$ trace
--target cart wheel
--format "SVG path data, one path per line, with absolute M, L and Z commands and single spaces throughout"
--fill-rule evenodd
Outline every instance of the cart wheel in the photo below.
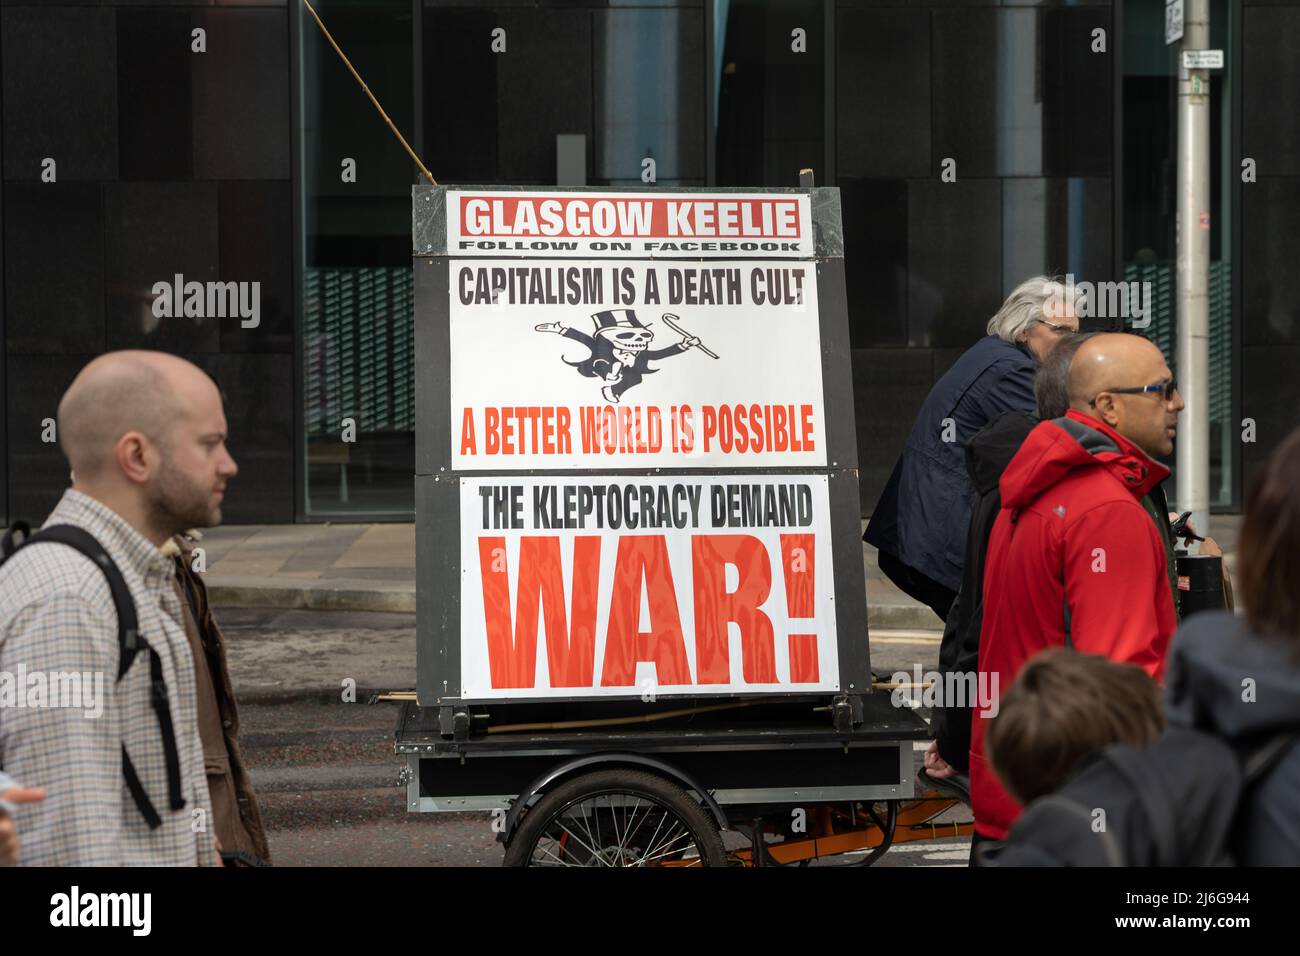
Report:
M 651 773 L 636 770 L 608 769 L 581 776 L 558 786 L 524 814 L 521 824 L 508 845 L 504 861 L 505 866 L 725 866 L 725 850 L 715 821 L 683 788 Z

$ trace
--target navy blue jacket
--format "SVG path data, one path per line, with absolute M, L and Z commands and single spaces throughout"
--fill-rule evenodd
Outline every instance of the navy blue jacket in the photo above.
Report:
M 989 334 L 965 352 L 932 388 L 920 411 L 902 453 L 872 514 L 863 540 L 955 592 L 960 589 L 966 542 L 975 491 L 965 463 L 965 446 L 990 420 L 1009 410 L 1036 414 L 1032 380 L 1038 364 L 1028 348 Z M 944 419 L 952 419 L 952 428 L 946 428 Z

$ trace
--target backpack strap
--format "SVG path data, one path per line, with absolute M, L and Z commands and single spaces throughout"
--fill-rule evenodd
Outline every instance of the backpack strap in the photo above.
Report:
M 1243 781 L 1243 789 L 1252 787 L 1260 782 L 1282 758 L 1290 748 L 1300 737 L 1300 729 L 1291 728 L 1273 736 L 1257 747 L 1242 755 Z
M 129 669 L 135 656 L 144 645 L 139 636 L 136 610 L 127 585 L 115 563 L 96 539 L 83 529 L 70 525 L 55 525 L 41 530 L 27 537 L 21 546 L 43 541 L 62 543 L 72 547 L 96 564 L 104 575 L 109 586 L 117 615 L 120 652 L 117 680 L 121 680 Z
M 161 826 L 162 821 L 137 774 L 123 744 L 122 751 L 122 770 L 125 781 L 133 799 L 150 829 L 154 830 Z
M 176 811 L 183 809 L 186 803 L 181 794 L 180 766 L 174 728 L 170 712 L 169 696 L 163 673 L 161 657 L 150 647 L 151 702 L 155 712 L 164 745 L 164 754 L 171 810 Z
M 1161 866 L 1173 865 L 1181 859 L 1177 851 L 1178 839 L 1173 822 L 1176 810 L 1162 787 L 1146 772 L 1148 759 L 1139 751 L 1127 745 L 1115 745 L 1105 749 L 1105 758 L 1125 778 L 1143 810 L 1143 814 L 1149 827 L 1157 856 L 1150 865 Z
M 1247 817 L 1250 811 L 1250 802 L 1254 799 L 1253 792 L 1263 781 L 1300 738 L 1300 728 L 1293 727 L 1266 738 L 1256 745 L 1236 748 L 1242 776 L 1241 786 L 1235 810 L 1235 825 L 1230 839 L 1234 855 L 1239 859 L 1246 840 Z
M 0 538 L 0 564 L 2 564 L 16 552 L 31 536 L 30 526 L 26 523 L 21 521 L 15 521 Z M 20 534 L 23 540 L 18 540 Z
M 5 536 L 2 545 L 5 560 L 21 548 L 37 542 L 61 543 L 74 548 L 94 563 L 104 575 L 109 586 L 116 613 L 120 654 L 117 681 L 121 681 L 131 666 L 137 653 L 144 649 L 150 656 L 151 705 L 154 709 L 163 743 L 170 809 L 176 811 L 184 808 L 186 804 L 181 792 L 179 757 L 161 660 L 156 650 L 140 638 L 134 601 L 120 570 L 104 548 L 88 531 L 72 525 L 52 525 L 32 534 L 25 523 L 17 522 Z M 122 748 L 122 766 L 128 789 L 150 829 L 158 829 L 162 821 L 146 792 L 123 743 Z M 15 544 L 15 531 L 24 533 L 25 540 Z

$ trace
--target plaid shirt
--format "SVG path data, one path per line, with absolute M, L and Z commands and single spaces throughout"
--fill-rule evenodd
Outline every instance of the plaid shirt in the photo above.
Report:
M 93 498 L 69 488 L 46 523 L 74 525 L 91 533 L 119 566 L 136 606 L 140 636 L 161 658 L 180 760 L 183 810 L 170 811 L 162 739 L 150 698 L 149 653 L 138 652 L 127 674 L 117 683 L 119 652 L 116 614 L 105 575 L 87 558 L 61 542 L 27 545 L 0 568 L 0 673 L 36 672 L 102 672 L 102 715 L 89 718 L 81 707 L 0 707 L 0 766 L 27 787 L 46 787 L 45 801 L 19 807 L 15 817 L 23 842 L 23 865 L 211 865 L 215 862 L 210 804 L 198 727 L 194 669 L 169 559 L 115 512 Z M 124 782 L 121 752 L 123 743 L 163 825 L 151 831 Z

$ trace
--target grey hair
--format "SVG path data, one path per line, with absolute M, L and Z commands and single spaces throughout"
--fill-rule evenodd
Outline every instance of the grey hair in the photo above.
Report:
M 1025 280 L 1013 290 L 987 325 L 987 334 L 995 334 L 1007 342 L 1016 342 L 1035 322 L 1046 318 L 1045 306 L 1050 302 L 1058 303 L 1058 308 L 1052 314 L 1061 315 L 1059 305 L 1072 300 L 1074 294 L 1061 279 L 1044 275 L 1038 275 Z
M 1088 332 L 1064 336 L 1055 343 L 1039 366 L 1034 377 L 1034 391 L 1038 415 L 1042 419 L 1062 418 L 1070 407 L 1069 385 L 1069 372 L 1076 353 L 1085 342 L 1103 333 Z

